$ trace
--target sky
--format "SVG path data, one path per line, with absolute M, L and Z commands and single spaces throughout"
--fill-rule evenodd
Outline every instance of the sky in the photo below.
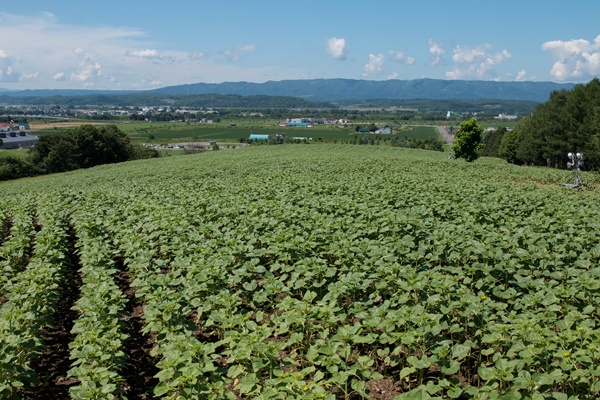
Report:
M 585 83 L 600 75 L 600 0 L 505 0 L 501 1 L 447 0 L 302 0 L 213 0 L 167 1 L 111 0 L 93 1 L 57 0 L 0 0 L 0 88 L 13 90 L 32 89 L 78 89 L 143 90 L 182 84 L 233 82 L 260 82 L 296 79 L 336 78 L 379 80 L 396 79 L 407 80 L 425 78 L 453 80 L 542 81 Z

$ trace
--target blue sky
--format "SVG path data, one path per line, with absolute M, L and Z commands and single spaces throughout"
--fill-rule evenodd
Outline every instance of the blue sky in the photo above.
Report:
M 188 83 L 238 81 L 260 82 L 289 79 L 336 78 L 381 80 L 418 78 L 521 81 L 587 82 L 600 74 L 600 1 L 596 0 L 506 0 L 497 2 L 464 0 L 370 1 L 307 0 L 296 2 L 277 0 L 162 1 L 158 2 L 131 0 L 76 1 L 52 0 L 0 2 L 0 89 L 75 89 L 147 89 Z

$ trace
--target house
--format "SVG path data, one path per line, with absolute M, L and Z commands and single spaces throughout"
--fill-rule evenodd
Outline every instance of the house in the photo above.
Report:
M 388 127 L 384 127 L 375 132 L 377 133 L 382 134 L 391 134 L 393 133 L 392 128 Z
M 38 140 L 39 140 L 38 136 L 29 135 L 24 132 L 15 132 L 13 131 L 9 133 L 4 132 L 0 132 L 0 139 L 2 142 L 0 149 L 13 149 L 22 148 L 33 147 Z

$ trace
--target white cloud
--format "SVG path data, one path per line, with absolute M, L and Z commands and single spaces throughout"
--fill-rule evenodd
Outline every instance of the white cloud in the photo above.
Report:
M 35 71 L 35 72 L 25 74 L 21 74 L 19 77 L 19 81 L 23 82 L 28 81 L 35 81 L 38 79 L 39 75 L 39 71 Z
M 429 53 L 431 54 L 432 58 L 430 64 L 430 65 L 435 66 L 440 64 L 443 56 L 446 52 L 442 45 L 440 43 L 436 42 L 431 39 L 429 39 L 428 44 Z
M 566 41 L 558 40 L 546 42 L 542 44 L 542 50 L 550 52 L 554 62 L 550 73 L 553 78 L 562 81 L 572 79 L 590 79 L 600 74 L 600 35 L 598 35 L 592 43 L 584 39 L 577 39 Z
M 160 55 L 158 51 L 153 49 L 145 49 L 143 50 L 130 50 L 125 53 L 128 56 L 135 57 L 152 59 L 155 58 L 160 57 Z
M 0 58 L 0 69 L 5 71 L 0 80 L 15 82 L 38 81 L 37 87 L 84 87 L 103 82 L 103 67 L 107 65 L 113 67 L 119 62 L 126 48 L 131 47 L 137 43 L 143 33 L 134 29 L 106 26 L 80 26 L 61 24 L 51 13 L 42 13 L 23 16 L 4 13 L 0 13 L 0 37 L 14 37 L 19 39 L 3 43 L 2 54 Z M 12 85 L 14 89 L 24 88 L 29 86 Z M 12 67 L 7 75 L 7 66 Z M 61 71 L 62 75 L 57 75 L 57 71 Z
M 325 49 L 328 55 L 333 59 L 342 61 L 346 60 L 347 56 L 346 51 L 346 40 L 343 38 L 332 37 L 332 38 L 327 39 Z
M 204 60 L 208 58 L 208 55 L 201 51 L 196 51 L 198 50 L 188 53 L 188 58 L 193 61 L 196 60 Z
M 239 61 L 240 59 L 240 54 L 243 52 L 247 52 L 256 50 L 256 45 L 254 44 L 245 44 L 247 45 L 236 46 L 233 50 L 229 51 L 222 51 L 221 54 L 228 58 L 230 61 L 235 63 Z
M 385 56 L 381 53 L 376 55 L 374 54 L 369 54 L 369 61 L 364 67 L 363 71 L 363 76 L 367 76 L 373 74 L 381 74 L 383 66 L 385 62 Z
M 201 81 L 210 82 L 220 82 L 226 80 L 245 80 L 252 81 L 267 80 L 276 75 L 282 79 L 288 79 L 293 77 L 280 72 L 280 67 L 238 67 L 235 63 L 245 54 L 257 49 L 257 45 L 252 43 L 238 46 L 224 53 L 233 63 L 218 61 L 197 48 L 186 51 L 163 48 L 147 38 L 146 33 L 137 29 L 95 24 L 91 26 L 62 24 L 53 14 L 43 13 L 22 16 L 0 12 L 0 38 L 16 38 L 20 40 L 0 41 L 0 81 L 5 88 L 18 89 L 35 87 L 54 88 L 72 88 L 93 87 L 99 89 L 143 89 Z M 38 83 L 34 86 L 22 84 L 33 79 Z
M 529 77 L 527 74 L 526 70 L 523 69 L 523 70 L 518 71 L 516 76 L 514 80 L 519 82 L 530 81 L 528 80 L 533 80 L 536 78 L 534 77 Z
M 411 65 L 415 64 L 416 60 L 415 58 L 410 56 L 406 56 L 402 51 L 397 51 L 391 50 L 390 53 L 392 56 L 392 60 L 399 63 L 404 64 Z
M 494 69 L 495 66 L 506 62 L 512 59 L 512 55 L 506 50 L 494 53 L 490 53 L 491 45 L 487 44 L 476 46 L 456 46 L 453 50 L 454 53 L 452 59 L 454 63 L 454 69 L 445 73 L 445 77 L 449 79 L 497 79 Z
M 155 49 L 141 49 L 139 50 L 129 50 L 125 52 L 125 55 L 129 57 L 135 57 L 148 60 L 154 63 L 167 63 L 171 64 L 177 61 L 174 57 L 170 56 L 159 51 Z
M 30 74 L 24 75 L 21 74 L 15 69 L 21 61 L 18 57 L 10 56 L 7 52 L 0 48 L 0 82 L 21 82 L 29 80 L 33 80 L 31 78 L 35 77 L 35 72 L 31 72 Z
M 485 57 L 487 49 L 488 49 L 492 46 L 488 44 L 477 46 L 476 47 L 462 46 L 456 46 L 454 49 L 454 54 L 452 58 L 455 63 L 472 63 L 477 60 Z
M 102 71 L 102 65 L 100 61 L 101 57 L 96 54 L 85 50 L 81 48 L 75 48 L 73 51 L 79 61 L 77 70 L 71 73 L 70 80 L 76 82 L 84 84 L 87 87 L 95 86 L 100 79 L 105 78 L 105 76 Z

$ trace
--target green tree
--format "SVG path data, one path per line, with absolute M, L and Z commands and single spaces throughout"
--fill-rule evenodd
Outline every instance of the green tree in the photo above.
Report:
M 8 180 L 13 179 L 17 179 L 22 177 L 26 177 L 38 175 L 39 171 L 35 167 L 29 160 L 15 157 L 13 156 L 8 156 L 0 158 L 0 181 Z
M 72 130 L 41 137 L 36 144 L 32 152 L 32 160 L 36 166 L 48 173 L 62 172 L 80 168 L 87 168 L 99 165 L 127 161 L 139 157 L 141 153 L 136 152 L 128 137 L 114 125 L 109 125 L 98 127 L 90 125 L 83 125 Z
M 40 137 L 32 150 L 32 162 L 39 168 L 46 173 L 64 172 L 78 168 L 74 157 L 75 151 L 73 140 L 67 133 L 61 132 Z
M 517 164 L 521 164 L 517 158 L 517 150 L 520 140 L 519 135 L 519 131 L 513 130 L 506 133 L 503 137 L 498 150 L 498 156 L 503 159 L 510 163 Z
M 451 146 L 451 148 L 454 154 L 455 158 L 463 158 L 468 162 L 475 161 L 479 156 L 478 150 L 483 146 L 481 142 L 484 130 L 482 126 L 478 124 L 476 118 L 472 118 L 468 121 L 462 122 L 459 129 L 456 131 L 455 138 Z
M 479 152 L 480 156 L 495 157 L 499 157 L 499 148 L 502 140 L 507 131 L 506 127 L 500 127 L 500 128 L 489 131 L 485 133 L 482 139 L 483 146 Z
M 600 170 L 600 102 L 600 81 L 597 77 L 585 85 L 577 85 L 571 90 L 554 91 L 547 102 L 538 106 L 533 114 L 529 117 L 524 118 L 517 123 L 514 134 L 506 135 L 501 144 L 502 157 L 511 163 L 566 168 L 567 152 L 581 152 L 585 154 L 585 169 Z

